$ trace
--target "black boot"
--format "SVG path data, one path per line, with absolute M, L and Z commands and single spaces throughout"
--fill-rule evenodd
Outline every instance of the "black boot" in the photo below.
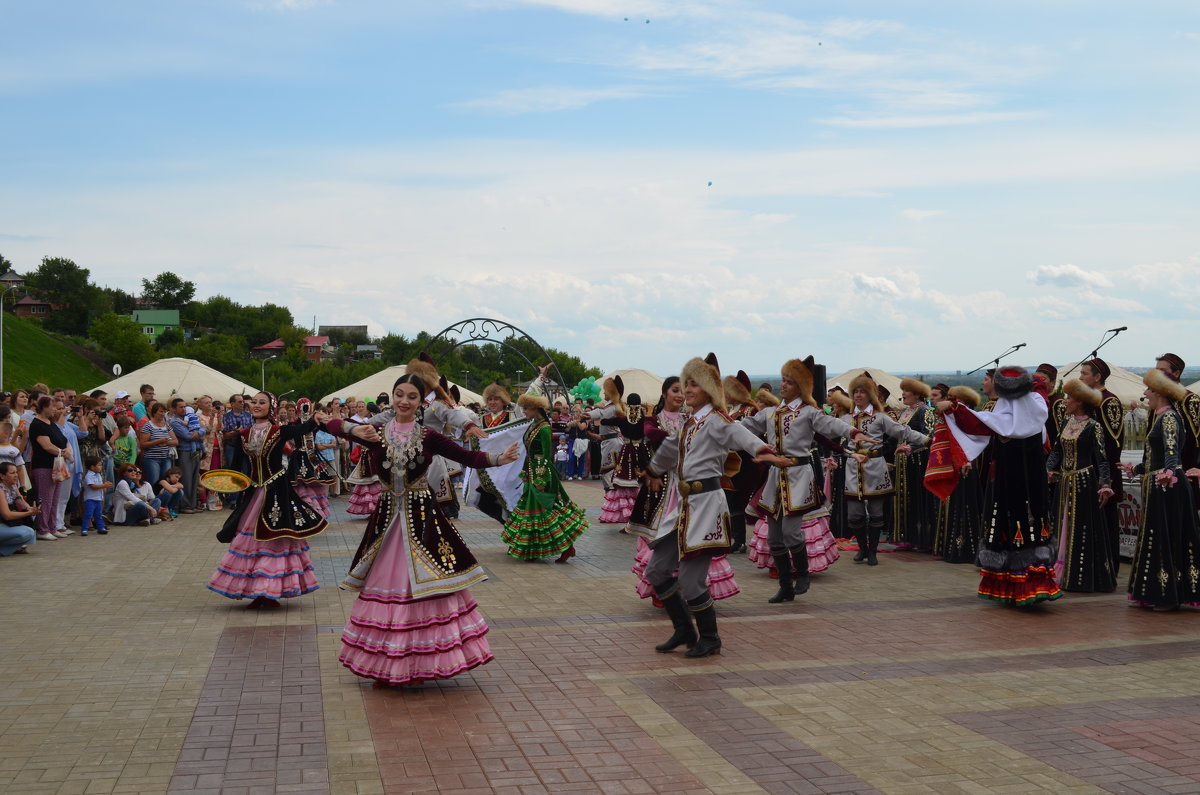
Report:
M 868 538 L 869 548 L 867 556 L 867 563 L 870 567 L 878 565 L 877 554 L 878 546 L 883 527 L 883 524 L 870 523 L 867 528 L 866 533 Z
M 794 594 L 803 595 L 810 589 L 807 549 L 803 544 L 792 548 L 790 552 L 794 581 Z
M 678 589 L 677 581 L 672 581 L 665 590 L 656 590 L 657 593 L 669 592 L 667 596 L 658 596 L 675 628 L 674 634 L 665 642 L 656 646 L 656 651 L 663 653 L 670 653 L 683 644 L 689 649 L 694 647 L 697 641 L 697 634 L 693 626 L 691 615 Z
M 858 544 L 858 550 L 852 561 L 858 563 L 864 562 L 867 558 L 869 547 L 869 541 L 866 530 L 864 525 L 851 524 L 847 526 L 856 539 Z
M 782 554 L 774 554 L 773 558 L 777 568 L 779 589 L 775 595 L 768 599 L 769 603 L 775 604 L 794 600 L 795 594 L 793 581 L 792 560 L 791 554 L 785 550 Z
M 730 515 L 731 554 L 740 554 L 746 552 L 746 517 L 743 515 Z
M 690 658 L 698 658 L 720 653 L 722 643 L 717 631 L 717 624 L 715 607 L 710 595 L 706 591 L 703 596 L 694 600 L 690 600 L 688 605 L 694 615 L 699 632 L 700 639 L 685 655 Z

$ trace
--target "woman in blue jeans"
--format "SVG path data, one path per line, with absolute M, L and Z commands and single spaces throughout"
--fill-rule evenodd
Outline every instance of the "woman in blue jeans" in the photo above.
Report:
M 125 464 L 118 470 L 119 480 L 114 491 L 113 502 L 113 524 L 147 526 L 161 522 L 160 514 L 165 512 L 149 485 L 142 480 L 142 473 L 135 464 Z
M 179 442 L 166 419 L 166 408 L 162 403 L 152 402 L 147 407 L 146 421 L 138 429 L 138 443 L 147 483 L 156 484 L 164 478 L 166 470 L 172 466 L 171 449 L 177 447 Z
M 567 437 L 568 463 L 566 475 L 567 480 L 581 480 L 586 477 L 587 457 L 587 444 L 581 445 L 583 453 L 578 453 L 576 449 L 576 440 L 583 439 L 586 444 L 588 425 L 582 416 L 582 410 L 576 406 L 573 412 L 573 416 L 567 424 Z
M 15 465 L 10 462 L 2 462 L 0 466 L 0 522 L 0 557 L 27 553 L 26 546 L 35 542 L 34 522 L 40 511 L 38 507 L 32 507 L 26 503 L 20 493 L 18 485 L 19 473 Z

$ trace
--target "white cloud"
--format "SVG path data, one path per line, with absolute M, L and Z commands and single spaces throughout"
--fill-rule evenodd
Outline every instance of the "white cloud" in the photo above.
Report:
M 1112 281 L 1104 274 L 1094 271 L 1089 271 L 1072 264 L 1063 265 L 1048 265 L 1040 266 L 1034 271 L 1028 274 L 1028 278 L 1035 284 L 1065 287 L 1079 287 L 1083 286 L 1107 288 L 1113 286 Z
M 644 87 L 614 87 L 593 89 L 565 86 L 544 86 L 522 89 L 503 90 L 491 96 L 451 104 L 450 107 L 468 110 L 488 111 L 513 114 L 535 112 L 548 112 L 578 109 L 597 102 L 654 96 L 660 93 Z
M 828 126 L 863 129 L 911 129 L 933 127 L 978 125 L 1000 122 L 1023 121 L 1036 118 L 1041 114 L 1029 111 L 1010 111 L 1008 112 L 980 112 L 952 114 L 906 115 L 905 116 L 883 115 L 843 116 L 818 119 L 817 122 Z
M 947 214 L 948 210 L 923 210 L 912 208 L 902 210 L 901 216 L 909 220 L 920 222 L 936 217 Z

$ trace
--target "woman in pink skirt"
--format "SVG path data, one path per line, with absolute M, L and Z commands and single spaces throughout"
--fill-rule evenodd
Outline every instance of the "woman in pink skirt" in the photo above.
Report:
M 260 392 L 248 401 L 253 424 L 233 437 L 232 444 L 241 446 L 249 463 L 250 490 L 243 494 L 217 536 L 218 540 L 231 544 L 206 587 L 224 596 L 237 600 L 251 598 L 248 608 L 279 607 L 278 599 L 295 597 L 314 591 L 319 587 L 308 552 L 307 538 L 320 534 L 328 525 L 323 517 L 295 493 L 283 463 L 284 445 L 317 428 L 314 419 L 302 424 L 276 425 L 277 399 L 270 393 Z
M 360 442 L 375 471 L 382 473 L 390 487 L 382 493 L 342 587 L 360 592 L 342 635 L 341 663 L 357 675 L 374 680 L 377 686 L 393 686 L 449 678 L 493 659 L 485 637 L 488 628 L 468 588 L 487 577 L 433 495 L 426 475 L 435 455 L 478 470 L 516 461 L 518 453 L 516 443 L 500 455 L 465 450 L 446 437 L 422 426 L 418 414 L 429 387 L 417 376 L 407 373 L 395 382 L 392 404 L 396 414 L 382 429 L 381 441 L 373 428 L 332 420 L 326 423 L 327 432 Z

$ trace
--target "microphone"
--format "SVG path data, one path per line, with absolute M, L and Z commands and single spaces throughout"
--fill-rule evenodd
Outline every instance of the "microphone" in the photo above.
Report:
M 1021 343 L 1014 346 L 1014 351 L 1024 347 L 1026 347 L 1027 343 Z
M 1119 333 L 1127 330 L 1128 326 L 1124 326 L 1108 330 L 1109 333 Z

